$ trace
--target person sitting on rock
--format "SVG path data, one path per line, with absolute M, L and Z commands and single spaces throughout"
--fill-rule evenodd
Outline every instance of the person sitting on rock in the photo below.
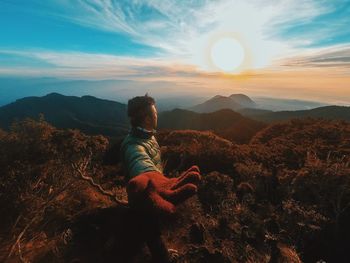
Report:
M 174 178 L 168 178 L 164 176 L 160 148 L 155 137 L 157 122 L 157 110 L 155 104 L 155 100 L 151 97 L 147 95 L 133 98 L 128 101 L 128 117 L 130 118 L 131 130 L 121 144 L 121 155 L 128 183 L 127 190 L 129 206 L 141 215 L 139 221 L 145 240 L 152 255 L 154 262 L 171 262 L 178 251 L 167 248 L 161 236 L 160 225 L 160 219 L 162 215 L 173 215 L 176 211 L 176 205 L 186 200 L 197 192 L 197 184 L 201 178 L 198 166 L 193 166 L 178 177 Z

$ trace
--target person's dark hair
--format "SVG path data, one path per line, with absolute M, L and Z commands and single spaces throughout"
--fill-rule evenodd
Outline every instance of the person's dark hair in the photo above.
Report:
M 148 114 L 151 114 L 151 106 L 155 104 L 155 100 L 151 97 L 146 94 L 145 96 L 138 96 L 133 98 L 128 101 L 128 115 L 130 119 L 131 125 L 134 127 L 142 125 L 143 122 L 145 118 Z

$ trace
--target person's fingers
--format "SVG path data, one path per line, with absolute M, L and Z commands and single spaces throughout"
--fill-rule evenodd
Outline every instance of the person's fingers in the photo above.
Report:
M 193 166 L 190 167 L 190 168 L 183 172 L 181 174 L 177 179 L 180 180 L 182 180 L 187 174 L 191 172 L 195 172 L 200 173 L 199 167 L 195 165 Z
M 152 190 L 153 188 L 151 180 L 149 184 L 151 185 L 148 192 L 148 197 L 150 201 L 150 204 L 155 211 L 166 214 L 174 214 L 176 211 L 176 209 L 174 205 L 170 202 L 166 200 L 161 196 L 159 194 L 157 191 Z
M 198 166 L 196 165 L 194 165 L 190 167 L 188 171 L 195 171 L 199 173 L 200 173 L 200 170 Z
M 173 249 L 168 249 L 169 258 L 170 262 L 177 262 L 177 261 L 179 257 L 179 252 L 177 250 Z
M 194 165 L 192 166 L 184 172 L 187 173 L 193 171 L 200 173 L 200 170 L 198 166 L 196 165 Z
M 181 179 L 178 179 L 178 181 L 172 185 L 171 189 L 176 189 L 188 183 L 196 184 L 201 180 L 201 176 L 198 172 L 194 171 L 192 171 L 188 173 L 181 177 Z
M 193 184 L 189 183 L 188 183 L 174 190 L 168 191 L 166 192 L 166 196 L 164 196 L 164 198 L 175 205 L 181 203 L 190 197 L 197 193 L 197 186 Z

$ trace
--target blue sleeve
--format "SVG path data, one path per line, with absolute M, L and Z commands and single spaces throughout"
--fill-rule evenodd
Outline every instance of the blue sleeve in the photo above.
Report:
M 150 171 L 154 171 L 161 172 L 155 165 L 143 146 L 135 144 L 129 144 L 126 148 L 124 154 L 124 164 L 128 174 L 129 178 L 130 179 L 142 173 Z

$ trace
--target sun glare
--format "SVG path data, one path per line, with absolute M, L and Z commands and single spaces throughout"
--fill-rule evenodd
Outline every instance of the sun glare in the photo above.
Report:
M 222 71 L 229 73 L 233 72 L 238 69 L 244 60 L 244 56 L 245 56 L 243 47 L 235 38 L 231 37 L 226 37 L 218 39 L 211 48 L 211 59 L 213 63 L 216 67 Z

